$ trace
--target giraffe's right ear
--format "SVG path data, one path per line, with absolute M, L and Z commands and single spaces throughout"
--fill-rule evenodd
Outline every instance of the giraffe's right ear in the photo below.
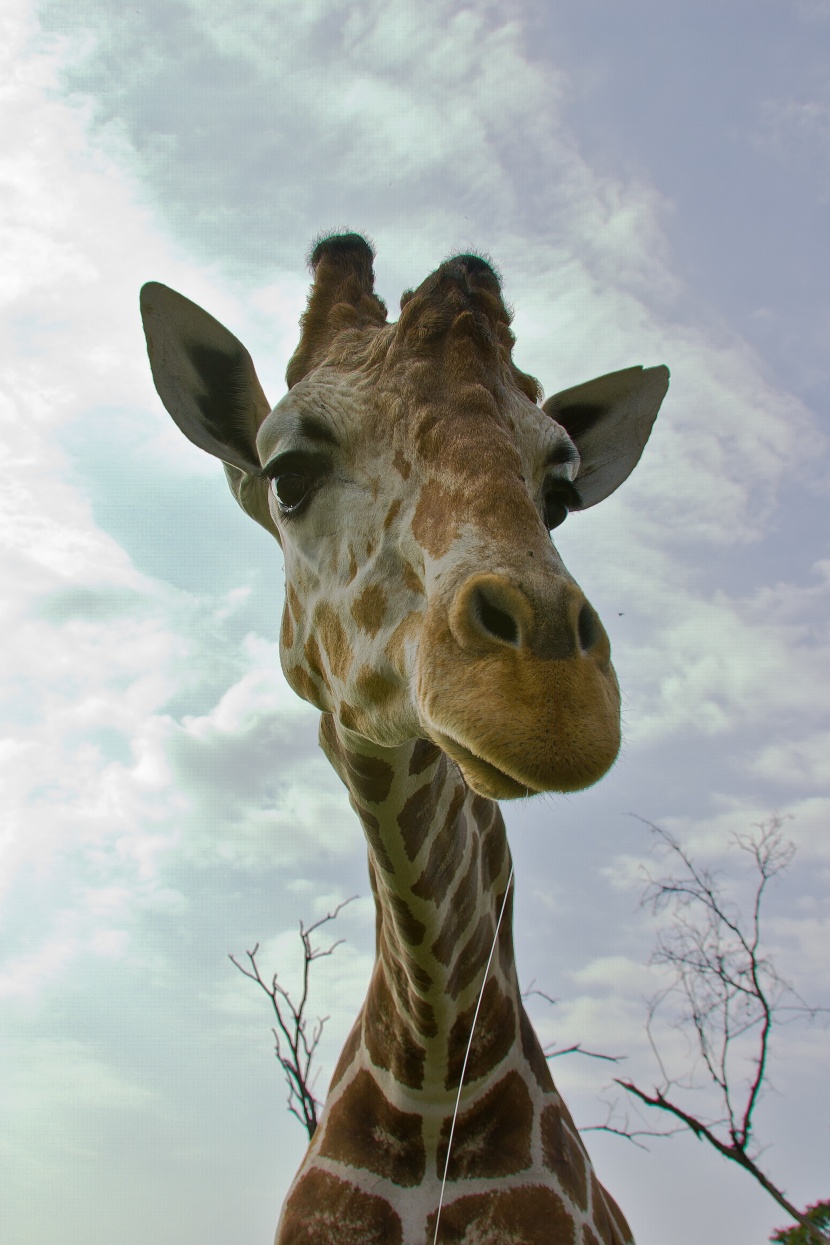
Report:
M 197 446 L 223 461 L 231 490 L 242 508 L 273 535 L 278 536 L 268 505 L 268 481 L 261 477 L 255 435 L 271 409 L 254 370 L 250 355 L 234 335 L 196 304 L 161 283 L 151 282 L 143 286 L 140 297 L 141 313 L 154 382 L 162 402 L 182 432 Z

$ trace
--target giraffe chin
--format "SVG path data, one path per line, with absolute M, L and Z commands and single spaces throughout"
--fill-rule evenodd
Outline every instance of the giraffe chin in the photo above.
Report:
M 494 800 L 525 798 L 548 791 L 576 791 L 592 785 L 611 767 L 614 757 L 603 768 L 601 773 L 593 772 L 577 775 L 571 772 L 548 776 L 543 783 L 525 776 L 519 777 L 510 774 L 476 754 L 452 737 L 433 728 L 430 733 L 432 739 L 453 760 L 457 763 L 467 783 L 476 793 Z
M 433 741 L 453 760 L 457 763 L 468 786 L 478 794 L 494 800 L 524 798 L 540 793 L 540 789 L 518 781 L 503 771 L 478 756 L 452 738 L 436 731 L 431 731 Z

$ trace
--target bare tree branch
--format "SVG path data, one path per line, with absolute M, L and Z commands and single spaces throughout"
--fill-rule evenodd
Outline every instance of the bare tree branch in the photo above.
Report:
M 623 1062 L 626 1056 L 612 1056 L 605 1053 L 591 1051 L 584 1049 L 581 1043 L 577 1043 L 565 1048 L 557 1048 L 552 1043 L 542 1049 L 547 1060 L 570 1054 L 579 1054 L 589 1058 L 616 1063 Z M 534 996 L 541 998 L 554 1007 L 559 1001 L 547 993 L 535 987 L 535 978 L 526 990 L 521 993 L 521 998 L 525 999 Z
M 786 1018 L 813 1020 L 830 1009 L 810 1006 L 778 972 L 762 941 L 762 909 L 769 886 L 791 865 L 795 846 L 782 835 L 783 819 L 776 814 L 747 835 L 734 837 L 737 847 L 751 858 L 755 880 L 750 914 L 746 916 L 726 894 L 719 874 L 697 864 L 671 833 L 645 821 L 675 868 L 669 875 L 655 878 L 648 873 L 641 903 L 655 914 L 668 913 L 668 922 L 659 932 L 651 962 L 667 968 L 671 980 L 649 1003 L 646 1031 L 661 1074 L 662 1083 L 650 1094 L 632 1082 L 617 1079 L 615 1083 L 644 1105 L 666 1112 L 724 1156 L 745 1169 L 804 1229 L 810 1242 L 830 1241 L 758 1166 L 753 1121 L 768 1074 L 770 1047 L 774 1027 Z M 722 1110 L 716 1118 L 705 1118 L 681 1107 L 675 1092 L 698 1088 L 693 1074 L 681 1081 L 669 1075 L 653 1031 L 660 1010 L 674 1009 L 672 1027 L 692 1035 L 707 1081 L 717 1090 Z M 600 1128 L 628 1136 L 631 1130 L 605 1126 Z M 645 1135 L 641 1129 L 629 1137 Z
M 638 1148 L 647 1151 L 649 1147 L 637 1139 L 644 1138 L 671 1136 L 684 1130 L 682 1126 L 660 1131 L 649 1128 L 633 1127 L 627 1111 L 621 1113 L 618 1101 L 600 1100 L 605 1102 L 607 1110 L 605 1123 L 580 1128 L 579 1132 L 598 1131 L 606 1132 L 620 1137 L 631 1142 Z
M 581 1043 L 577 1043 L 565 1048 L 557 1048 L 551 1049 L 550 1046 L 543 1048 L 545 1058 L 549 1060 L 555 1058 L 565 1055 L 574 1054 L 579 1054 L 589 1058 L 616 1063 L 623 1062 L 626 1056 L 611 1056 L 604 1053 L 591 1051 L 583 1048 Z
M 229 959 L 242 974 L 257 983 L 271 1001 L 277 1024 L 272 1030 L 275 1040 L 275 1053 L 284 1073 L 288 1087 L 288 1109 L 306 1129 L 310 1140 L 317 1128 L 317 1108 L 322 1105 L 312 1092 L 316 1074 L 312 1074 L 312 1066 L 325 1025 L 329 1017 L 317 1017 L 311 1027 L 305 1013 L 309 994 L 311 964 L 331 955 L 345 939 L 339 939 L 324 949 L 313 945 L 312 937 L 322 926 L 336 919 L 340 912 L 357 897 L 352 896 L 307 928 L 299 921 L 299 934 L 303 949 L 303 968 L 300 998 L 296 1003 L 279 981 L 277 972 L 273 974 L 270 984 L 263 978 L 256 958 L 259 950 L 259 943 L 246 954 L 250 967 L 246 967 L 230 954 Z
M 653 1096 L 645 1093 L 631 1082 L 616 1080 L 618 1085 L 647 1105 L 659 1108 L 675 1116 L 696 1136 L 709 1142 L 718 1152 L 747 1170 L 778 1204 L 782 1206 L 794 1219 L 807 1229 L 813 1239 L 822 1245 L 830 1239 L 815 1228 L 803 1213 L 790 1203 L 781 1190 L 770 1181 L 743 1148 L 734 1143 L 726 1144 L 715 1133 L 712 1128 L 667 1099 L 660 1090 L 656 1090 Z

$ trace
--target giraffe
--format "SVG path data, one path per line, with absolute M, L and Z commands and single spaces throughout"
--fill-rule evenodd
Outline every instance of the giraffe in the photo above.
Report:
M 513 337 L 498 275 L 477 255 L 454 256 L 401 300 L 401 317 L 392 324 L 374 288 L 373 249 L 357 234 L 340 234 L 320 240 L 310 255 L 313 281 L 283 399 L 271 410 L 246 349 L 229 331 L 187 298 L 156 282 L 142 288 L 141 307 L 154 383 L 169 413 L 190 441 L 222 461 L 235 499 L 282 545 L 287 583 L 279 652 L 291 688 L 321 711 L 320 745 L 345 786 L 365 833 L 376 914 L 376 958 L 367 995 L 339 1059 L 320 1121 L 281 1211 L 276 1245 L 566 1245 L 623 1245 L 633 1238 L 614 1200 L 600 1185 L 522 1005 L 512 942 L 512 864 L 498 800 L 587 787 L 614 764 L 620 741 L 618 688 L 604 627 L 560 558 L 549 534 L 571 511 L 595 505 L 623 483 L 639 459 L 668 385 L 668 369 L 631 367 L 558 393 L 543 403 L 539 385 L 512 361 Z

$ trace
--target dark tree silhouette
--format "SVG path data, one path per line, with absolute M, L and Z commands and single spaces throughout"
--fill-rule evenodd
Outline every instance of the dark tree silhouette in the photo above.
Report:
M 250 967 L 246 968 L 231 954 L 229 959 L 242 974 L 257 983 L 270 1000 L 278 1024 L 273 1030 L 276 1056 L 283 1070 L 288 1088 L 288 1109 L 306 1129 L 310 1140 L 317 1127 L 317 1109 L 322 1105 L 313 1092 L 315 1077 L 312 1068 L 317 1050 L 328 1016 L 316 1018 L 310 1028 L 306 1011 L 309 995 L 311 965 L 318 960 L 331 955 L 345 939 L 339 939 L 326 948 L 314 947 L 312 937 L 321 927 L 336 919 L 339 914 L 357 896 L 352 896 L 316 922 L 307 927 L 300 920 L 299 929 L 303 958 L 302 986 L 299 999 L 296 1003 L 274 973 L 269 984 L 262 976 L 256 959 L 260 943 L 246 953 Z
M 671 834 L 647 821 L 673 871 L 656 878 L 648 874 L 642 904 L 656 915 L 666 914 L 651 961 L 668 969 L 670 982 L 651 1000 L 646 1030 L 661 1073 L 661 1084 L 649 1092 L 630 1080 L 614 1079 L 638 1103 L 663 1112 L 679 1123 L 672 1131 L 688 1130 L 749 1173 L 800 1226 L 806 1235 L 795 1239 L 817 1243 L 830 1241 L 820 1222 L 792 1205 L 780 1187 L 759 1167 L 753 1119 L 767 1079 L 771 1044 L 776 1025 L 798 1019 L 811 1021 L 829 1009 L 809 1006 L 778 971 L 762 940 L 763 905 L 769 887 L 790 866 L 796 847 L 782 834 L 783 819 L 777 814 L 734 842 L 750 859 L 755 880 L 750 911 L 747 916 L 727 894 L 720 876 L 698 864 Z M 715 1090 L 719 1107 L 711 1117 L 697 1114 L 679 1102 L 680 1093 L 702 1086 L 693 1074 L 680 1080 L 669 1075 L 654 1034 L 656 1016 L 672 1012 L 671 1025 L 693 1035 L 704 1084 Z M 599 1126 L 632 1139 L 666 1132 L 630 1129 L 626 1120 L 622 1127 Z

